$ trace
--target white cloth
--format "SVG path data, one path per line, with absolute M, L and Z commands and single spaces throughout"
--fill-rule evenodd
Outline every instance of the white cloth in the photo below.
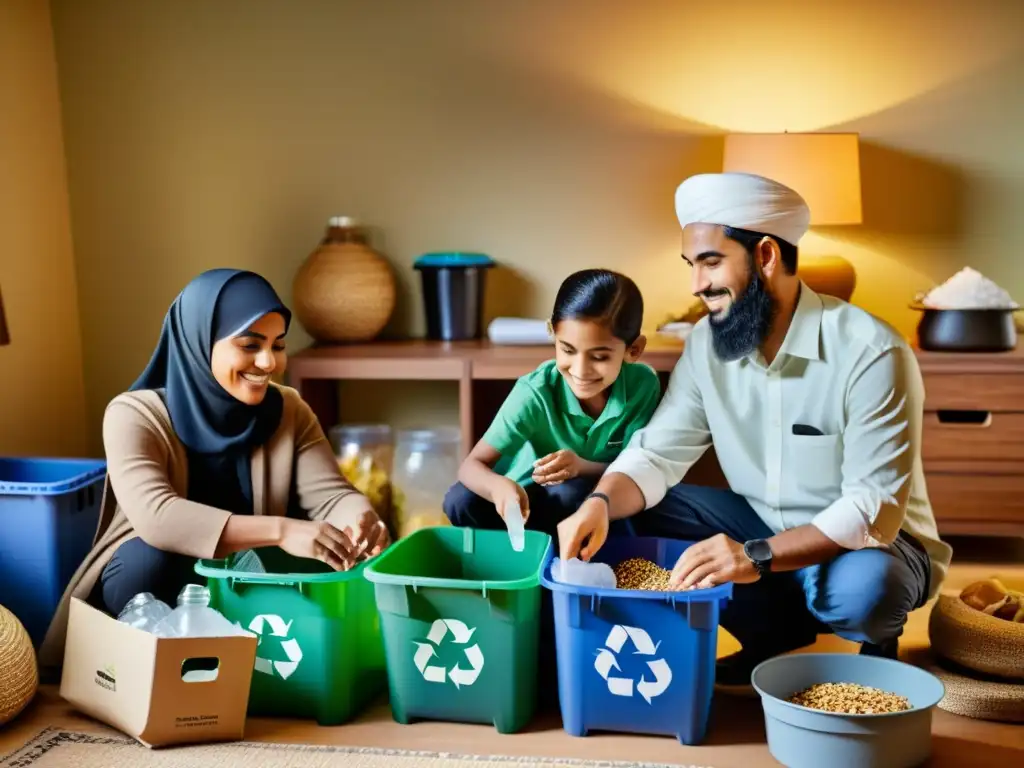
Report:
M 924 385 L 914 352 L 890 327 L 860 309 L 832 297 L 818 295 L 802 284 L 798 307 L 779 354 L 769 366 L 759 351 L 725 364 L 714 355 L 707 317 L 698 322 L 689 337 L 666 394 L 647 427 L 637 432 L 608 471 L 627 474 L 640 488 L 647 508 L 656 505 L 712 444 L 730 488 L 744 498 L 775 533 L 810 523 L 848 550 L 890 545 L 902 527 L 924 544 L 932 564 L 931 596 L 936 593 L 948 569 L 952 551 L 939 537 L 926 486 L 921 457 Z M 797 424 L 813 427 L 823 434 L 793 434 Z
M 488 327 L 488 338 L 493 344 L 508 345 L 544 345 L 552 343 L 552 338 L 548 328 L 548 321 L 541 319 L 503 317 L 493 319 Z
M 756 175 L 744 173 L 695 174 L 682 182 L 677 189 L 675 197 L 676 214 L 682 228 L 691 223 L 703 223 L 734 227 L 772 235 L 796 246 L 810 225 L 810 211 L 808 205 L 798 193 L 781 183 Z

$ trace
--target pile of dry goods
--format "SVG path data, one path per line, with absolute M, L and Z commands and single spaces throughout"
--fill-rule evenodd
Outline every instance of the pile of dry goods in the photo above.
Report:
M 643 558 L 630 558 L 618 564 L 614 569 L 618 589 L 636 590 L 668 591 L 671 572 Z
M 848 714 L 879 714 L 905 711 L 911 708 L 909 701 L 904 697 L 875 688 L 849 683 L 823 683 L 814 685 L 790 697 L 789 702 L 802 706 L 828 712 Z

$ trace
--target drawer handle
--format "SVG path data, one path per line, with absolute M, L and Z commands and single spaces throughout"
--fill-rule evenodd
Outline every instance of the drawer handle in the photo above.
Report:
M 990 411 L 975 410 L 939 410 L 937 413 L 939 423 L 943 425 L 973 427 L 987 427 L 991 425 L 992 419 L 992 415 Z

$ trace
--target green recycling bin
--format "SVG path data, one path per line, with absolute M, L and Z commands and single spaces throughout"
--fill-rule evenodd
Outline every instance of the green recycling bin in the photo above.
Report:
M 385 657 L 372 585 L 362 577 L 366 562 L 351 571 L 337 573 L 319 561 L 293 557 L 275 547 L 255 549 L 266 569 L 266 574 L 233 569 L 236 556 L 223 560 L 200 560 L 195 567 L 197 574 L 206 577 L 212 606 L 233 622 L 257 634 L 259 638 L 250 694 L 248 714 L 255 716 L 312 718 L 322 725 L 336 725 L 350 720 L 386 689 Z
M 424 528 L 403 539 L 366 566 L 365 576 L 374 586 L 384 639 L 391 708 L 395 721 L 405 724 L 418 720 L 440 720 L 473 723 L 492 723 L 500 733 L 514 733 L 526 725 L 535 711 L 541 597 L 539 576 L 552 540 L 547 534 L 527 530 L 524 551 L 513 551 L 506 531 L 448 527 Z

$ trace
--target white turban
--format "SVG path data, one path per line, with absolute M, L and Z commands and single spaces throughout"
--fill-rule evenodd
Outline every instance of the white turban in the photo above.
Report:
M 782 184 L 767 178 L 747 173 L 694 174 L 677 187 L 675 198 L 676 212 L 681 228 L 691 223 L 703 223 L 740 228 L 770 235 L 795 245 L 807 231 L 810 221 L 810 212 L 807 203 L 797 192 Z

